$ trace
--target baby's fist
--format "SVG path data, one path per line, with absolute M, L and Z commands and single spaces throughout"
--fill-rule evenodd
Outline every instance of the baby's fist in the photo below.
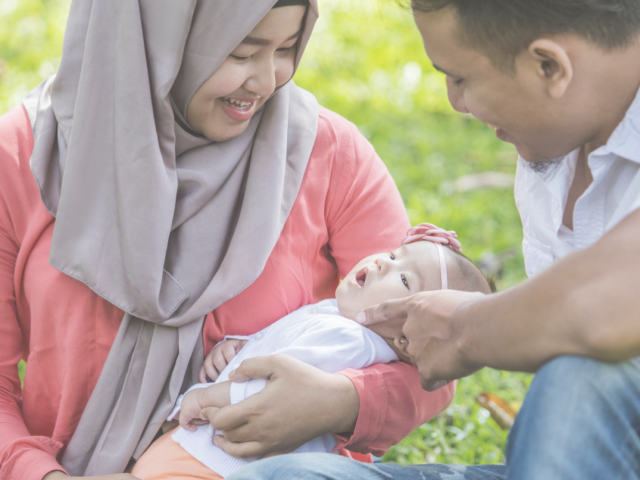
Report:
M 213 381 L 217 380 L 220 373 L 245 345 L 247 340 L 229 339 L 219 344 L 210 351 L 205 360 L 199 374 L 199 381 L 202 383 L 207 383 L 207 377 Z

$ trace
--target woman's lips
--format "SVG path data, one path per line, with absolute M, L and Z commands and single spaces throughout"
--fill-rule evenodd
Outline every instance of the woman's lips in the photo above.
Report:
M 236 98 L 224 97 L 218 99 L 220 102 L 225 113 L 234 121 L 242 123 L 251 119 L 255 112 L 255 107 L 257 103 L 258 99 Z

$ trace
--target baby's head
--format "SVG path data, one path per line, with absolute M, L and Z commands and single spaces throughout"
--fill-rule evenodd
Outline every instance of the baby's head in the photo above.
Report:
M 493 289 L 491 285 L 476 265 L 463 255 L 455 232 L 447 232 L 429 224 L 423 224 L 410 230 L 402 246 L 390 252 L 372 255 L 363 259 L 345 277 L 336 290 L 336 296 L 340 313 L 345 317 L 352 319 L 365 308 L 382 303 L 389 300 L 407 297 L 420 292 L 445 289 L 473 292 L 491 293 Z M 396 350 L 393 339 L 387 339 Z

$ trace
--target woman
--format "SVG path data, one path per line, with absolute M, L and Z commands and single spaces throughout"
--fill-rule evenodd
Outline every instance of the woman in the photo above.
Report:
M 152 442 L 181 389 L 195 380 L 204 352 L 225 335 L 254 333 L 291 311 L 331 295 L 340 278 L 363 255 L 396 246 L 409 225 L 399 195 L 385 168 L 355 127 L 334 114 L 318 108 L 313 97 L 290 82 L 317 15 L 315 5 L 301 0 L 236 0 L 232 2 L 145 0 L 115 7 L 109 0 L 72 4 L 59 74 L 35 90 L 23 104 L 0 119 L 0 206 L 0 416 L 0 478 L 52 480 L 70 475 L 101 475 L 113 479 Z M 432 394 L 423 393 L 416 370 L 401 363 L 331 376 L 287 361 L 272 366 L 276 374 L 261 396 L 219 412 L 230 454 L 251 455 L 289 451 L 320 433 L 343 433 L 340 445 L 355 451 L 379 453 L 449 404 L 452 388 Z M 291 421 L 270 431 L 270 439 L 259 438 L 264 424 L 286 417 Z M 20 386 L 16 366 L 23 355 L 29 363 L 23 390 Z M 291 386 L 302 392 L 308 378 L 315 386 L 306 396 L 291 398 Z M 253 415 L 240 425 L 232 417 L 247 410 Z

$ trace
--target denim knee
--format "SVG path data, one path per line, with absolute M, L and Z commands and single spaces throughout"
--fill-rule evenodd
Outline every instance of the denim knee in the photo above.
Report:
M 602 457 L 612 457 L 611 451 L 627 437 L 635 435 L 633 427 L 637 417 L 639 399 L 640 365 L 633 361 L 621 363 L 607 363 L 575 356 L 563 356 L 550 361 L 540 369 L 533 382 L 509 437 L 507 455 L 511 478 L 518 479 L 591 478 L 589 472 L 594 473 L 603 467 Z

